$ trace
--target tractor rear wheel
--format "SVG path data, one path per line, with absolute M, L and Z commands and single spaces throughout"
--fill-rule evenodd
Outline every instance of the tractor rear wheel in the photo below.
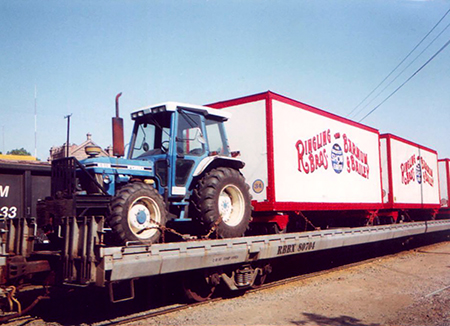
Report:
M 161 227 L 165 226 L 167 213 L 163 198 L 152 186 L 139 182 L 133 182 L 122 187 L 117 193 L 110 206 L 110 213 L 108 219 L 109 224 L 121 243 L 125 243 L 129 241 L 136 241 L 144 243 L 153 243 L 159 240 L 161 233 Z
M 209 171 L 200 181 L 194 197 L 196 207 L 199 212 L 199 220 L 204 226 L 207 232 L 214 231 L 218 237 L 223 238 L 239 237 L 243 236 L 248 227 L 251 217 L 251 196 L 249 192 L 249 187 L 246 183 L 244 178 L 236 169 L 222 167 Z

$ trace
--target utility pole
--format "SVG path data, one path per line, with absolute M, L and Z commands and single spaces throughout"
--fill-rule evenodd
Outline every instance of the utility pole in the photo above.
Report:
M 67 118 L 68 119 L 67 126 L 67 133 L 66 150 L 66 157 L 69 157 L 69 143 L 70 127 L 70 117 L 73 115 L 71 114 L 68 115 L 63 118 Z
M 34 155 L 37 159 L 37 88 L 35 84 L 35 89 L 34 104 L 34 108 L 35 126 L 35 148 Z

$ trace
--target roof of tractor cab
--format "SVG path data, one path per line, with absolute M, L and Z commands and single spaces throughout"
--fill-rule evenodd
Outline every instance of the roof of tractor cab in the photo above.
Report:
M 170 111 L 174 112 L 178 108 L 184 109 L 190 111 L 202 114 L 210 117 L 219 118 L 224 121 L 229 119 L 231 116 L 231 114 L 222 110 L 220 110 L 204 106 L 175 102 L 165 102 L 159 104 L 145 107 L 133 112 L 131 115 L 133 120 L 134 119 L 148 114 L 161 112 L 166 111 Z

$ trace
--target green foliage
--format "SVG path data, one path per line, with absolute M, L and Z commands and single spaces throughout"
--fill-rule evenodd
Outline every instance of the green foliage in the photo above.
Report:
M 30 154 L 26 149 L 22 148 L 18 149 L 14 149 L 10 151 L 7 152 L 7 155 L 18 155 L 31 156 L 31 152 Z

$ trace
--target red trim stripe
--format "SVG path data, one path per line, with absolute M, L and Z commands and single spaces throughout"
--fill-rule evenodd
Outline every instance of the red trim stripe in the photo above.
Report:
M 424 204 L 406 203 L 390 203 L 386 205 L 384 205 L 384 209 L 438 209 L 440 208 L 440 204 Z
M 266 133 L 267 149 L 268 179 L 267 200 L 270 202 L 276 202 L 275 185 L 274 153 L 273 130 L 273 111 L 272 100 L 270 92 L 267 92 L 266 105 Z
M 218 102 L 205 105 L 210 107 L 219 109 L 238 105 L 265 99 L 270 98 L 305 110 L 311 112 L 354 126 L 371 132 L 378 133 L 377 129 L 370 127 L 331 113 L 304 103 L 298 101 L 279 94 L 273 92 L 269 90 L 269 91 L 264 92 L 256 94 L 233 99 Z
M 396 140 L 421 149 L 426 151 L 431 152 L 437 155 L 437 151 L 419 144 L 413 142 L 395 135 L 388 133 L 385 134 L 381 134 L 379 138 L 394 139 Z
M 298 202 L 262 202 L 252 201 L 252 205 L 255 212 L 263 211 L 307 211 L 330 210 L 373 210 L 382 209 L 383 205 L 380 203 L 332 203 Z
M 447 197 L 450 198 L 450 159 L 446 158 L 444 159 L 439 159 L 438 162 L 444 162 L 444 165 L 446 173 L 445 179 L 447 188 Z M 439 175 L 439 178 L 444 177 Z M 450 205 L 449 203 L 448 205 Z
M 388 173 L 389 193 L 388 200 L 389 204 L 394 202 L 393 179 L 392 157 L 391 156 L 391 140 L 388 136 L 386 139 L 387 161 L 388 159 Z

